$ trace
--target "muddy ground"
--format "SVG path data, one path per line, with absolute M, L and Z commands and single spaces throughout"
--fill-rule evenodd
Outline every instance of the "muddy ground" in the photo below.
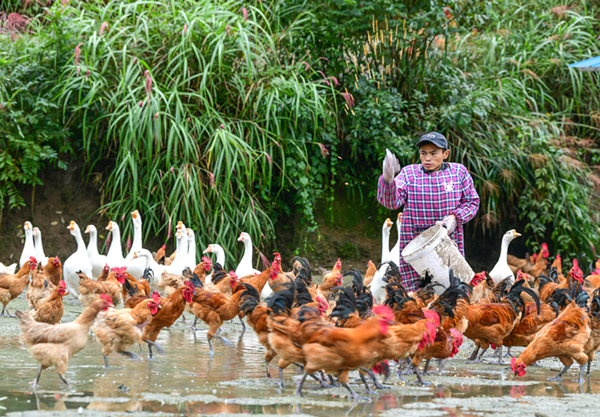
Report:
M 36 376 L 37 365 L 19 339 L 18 320 L 11 318 L 0 318 L 0 414 L 11 416 L 118 416 L 125 415 L 146 416 L 228 414 L 307 415 L 329 417 L 333 415 L 364 416 L 561 416 L 581 416 L 583 412 L 592 415 L 600 405 L 600 364 L 595 360 L 590 379 L 582 386 L 574 382 L 577 370 L 569 372 L 562 383 L 549 382 L 545 379 L 559 372 L 560 364 L 556 359 L 542 360 L 539 367 L 528 367 L 525 377 L 517 378 L 510 371 L 508 358 L 503 366 L 491 363 L 467 364 L 464 359 L 472 352 L 473 344 L 467 340 L 456 357 L 449 360 L 442 376 L 426 376 L 425 380 L 434 384 L 429 387 L 415 386 L 415 376 L 406 376 L 410 383 L 406 386 L 393 374 L 387 382 L 389 389 L 381 390 L 366 401 L 350 400 L 343 388 L 322 389 L 312 380 L 305 384 L 305 398 L 294 397 L 295 381 L 299 378 L 295 365 L 283 372 L 286 388 L 281 391 L 277 386 L 278 369 L 273 366 L 269 369 L 272 378 L 266 379 L 263 358 L 264 351 L 252 329 L 243 330 L 239 324 L 225 323 L 223 335 L 233 344 L 228 348 L 218 340 L 214 342 L 215 356 L 209 356 L 205 330 L 194 331 L 180 320 L 169 330 L 163 330 L 157 341 L 166 349 L 166 354 L 158 356 L 152 361 L 134 361 L 114 354 L 109 358 L 111 369 L 104 370 L 100 346 L 90 332 L 88 345 L 72 359 L 66 377 L 73 387 L 66 389 L 53 369 L 44 372 L 40 381 L 41 389 L 32 394 L 30 383 Z M 64 322 L 71 321 L 83 310 L 73 298 L 66 300 Z M 15 309 L 27 310 L 23 296 L 10 304 L 11 312 Z M 362 396 L 365 391 L 354 374 L 352 386 Z M 486 361 L 496 361 L 489 356 Z

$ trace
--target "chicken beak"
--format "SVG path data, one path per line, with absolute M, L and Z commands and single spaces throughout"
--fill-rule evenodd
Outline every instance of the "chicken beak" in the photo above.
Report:
M 210 246 L 206 248 L 203 252 L 203 254 L 208 253 L 212 253 L 212 250 Z

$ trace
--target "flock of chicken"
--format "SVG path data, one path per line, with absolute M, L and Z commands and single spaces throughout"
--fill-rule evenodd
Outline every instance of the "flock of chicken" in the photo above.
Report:
M 385 388 L 375 374 L 389 376 L 392 361 L 396 362 L 399 379 L 406 373 L 415 373 L 419 384 L 432 359 L 439 359 L 438 372 L 442 372 L 446 361 L 458 352 L 465 336 L 474 341 L 477 347 L 469 360 L 479 362 L 489 347 L 496 350 L 497 362 L 502 364 L 502 347 L 526 347 L 520 356 L 512 358 L 511 368 L 517 376 L 524 376 L 526 367 L 543 358 L 556 357 L 566 366 L 555 379 L 559 380 L 574 362 L 581 364 L 580 383 L 587 363 L 588 375 L 595 352 L 600 346 L 600 266 L 585 279 L 576 259 L 565 277 L 562 272 L 562 260 L 558 254 L 550 264 L 547 245 L 535 256 L 519 259 L 507 255 L 508 244 L 519 234 L 511 230 L 504 235 L 500 260 L 491 273 L 479 272 L 466 284 L 450 274 L 450 285 L 445 289 L 426 275 L 416 292 L 409 293 L 403 288 L 399 268 L 389 257 L 389 230 L 393 224 L 388 218 L 384 224 L 382 264 L 377 268 L 370 260 L 364 277 L 355 269 L 342 273 L 342 263 L 339 259 L 331 271 L 323 271 L 321 285 L 313 282 L 310 265 L 306 258 L 292 258 L 292 271 L 286 272 L 281 269 L 281 256 L 275 252 L 273 261 L 263 272 L 252 269 L 252 243 L 247 233 L 241 233 L 239 240 L 245 243 L 245 253 L 235 272 L 224 270 L 225 256 L 222 246 L 212 244 L 203 252 L 216 254 L 216 263 L 205 255 L 197 265 L 193 231 L 180 222 L 177 226 L 177 251 L 166 257 L 164 246 L 153 254 L 142 248 L 141 217 L 137 210 L 131 214 L 136 235 L 128 255 L 123 258 L 118 225 L 111 221 L 107 227 L 112 233 L 112 241 L 106 257 L 98 254 L 95 227 L 87 226 L 90 240 L 86 249 L 78 225 L 71 221 L 68 228 L 77 241 L 78 249 L 63 265 L 57 257 L 47 258 L 43 252 L 40 231 L 25 222 L 26 240 L 19 270 L 0 273 L 0 299 L 8 316 L 7 304 L 25 291 L 31 312 L 16 312 L 21 328 L 21 338 L 40 367 L 34 383 L 35 388 L 44 369 L 54 366 L 63 382 L 69 359 L 85 346 L 90 328 L 102 348 L 106 368 L 109 355 L 114 352 L 140 359 L 127 347 L 147 343 L 151 360 L 154 350 L 163 351 L 156 341 L 161 330 L 172 325 L 187 312 L 208 325 L 207 340 L 213 354 L 212 339 L 217 338 L 229 347 L 229 341 L 217 333 L 225 321 L 244 318 L 265 348 L 266 376 L 272 360 L 278 355 L 279 385 L 283 389 L 283 370 L 291 364 L 301 366 L 305 371 L 295 393 L 300 396 L 307 375 L 324 387 L 341 383 L 354 398 L 360 398 L 348 384 L 350 370 L 357 370 L 368 393 L 372 392 L 366 377 L 370 378 L 376 388 Z M 62 324 L 63 297 L 69 293 L 77 297 L 86 308 L 75 321 Z M 125 308 L 115 309 L 122 302 Z

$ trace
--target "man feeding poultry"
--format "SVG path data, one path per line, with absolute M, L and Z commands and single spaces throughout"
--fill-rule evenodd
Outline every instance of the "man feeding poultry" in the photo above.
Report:
M 463 225 L 474 217 L 479 207 L 480 199 L 474 187 L 473 179 L 464 165 L 445 162 L 450 153 L 446 138 L 440 133 L 432 132 L 422 136 L 416 145 L 419 149 L 421 164 L 408 165 L 400 170 L 399 160 L 387 149 L 383 164 L 383 173 L 379 180 L 377 200 L 387 208 L 394 210 L 404 205 L 400 233 L 400 251 L 404 250 L 408 243 L 424 231 L 437 223 L 447 229 L 450 237 L 457 243 L 460 252 L 464 257 L 464 246 Z M 409 291 L 417 290 L 418 273 L 402 259 L 398 259 L 404 287 Z

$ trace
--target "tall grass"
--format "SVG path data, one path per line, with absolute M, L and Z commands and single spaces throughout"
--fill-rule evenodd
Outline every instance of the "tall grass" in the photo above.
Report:
M 104 211 L 112 218 L 137 208 L 143 212 L 146 233 L 164 233 L 170 221 L 182 220 L 196 231 L 200 247 L 216 242 L 227 248 L 235 248 L 238 233 L 245 230 L 258 241 L 274 238 L 273 225 L 269 212 L 279 191 L 289 183 L 286 173 L 286 158 L 290 155 L 307 160 L 307 147 L 318 146 L 307 136 L 325 124 L 333 124 L 336 111 L 332 103 L 333 86 L 302 64 L 308 57 L 286 53 L 286 44 L 306 18 L 299 6 L 272 15 L 266 6 L 253 7 L 237 1 L 164 1 L 113 2 L 65 8 L 54 6 L 49 12 L 65 22 L 65 29 L 77 34 L 72 63 L 64 67 L 56 88 L 67 121 L 73 129 L 80 130 L 90 173 L 107 163 L 113 166 L 104 182 Z M 286 27 L 281 27 L 280 20 L 288 16 Z M 80 57 L 77 62 L 75 47 L 79 44 Z M 131 233 L 127 222 L 125 234 Z

